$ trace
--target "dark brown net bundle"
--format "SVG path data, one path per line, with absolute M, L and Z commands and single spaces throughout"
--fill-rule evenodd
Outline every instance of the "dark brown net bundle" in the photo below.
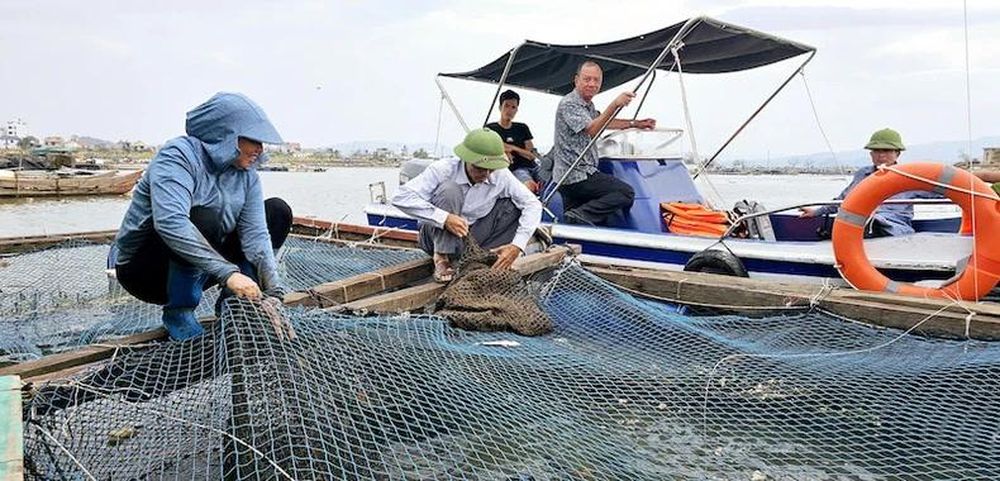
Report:
M 456 267 L 457 275 L 444 291 L 437 304 L 436 314 L 447 319 L 451 326 L 461 329 L 481 331 L 510 331 L 527 336 L 536 336 L 548 333 L 554 328 L 550 319 L 538 306 L 527 285 L 516 270 L 491 269 L 497 258 L 497 254 L 481 248 L 475 240 L 468 236 L 464 252 Z

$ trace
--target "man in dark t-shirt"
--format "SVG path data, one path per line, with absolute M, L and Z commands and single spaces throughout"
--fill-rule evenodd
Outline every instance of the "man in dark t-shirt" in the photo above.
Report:
M 534 193 L 538 194 L 539 188 L 538 168 L 536 162 L 537 154 L 532 143 L 533 137 L 530 130 L 526 124 L 512 121 L 518 110 L 520 98 L 518 94 L 512 90 L 507 90 L 500 95 L 500 108 L 501 117 L 500 121 L 487 124 L 486 127 L 498 133 L 504 141 L 505 151 L 511 160 L 510 171 Z

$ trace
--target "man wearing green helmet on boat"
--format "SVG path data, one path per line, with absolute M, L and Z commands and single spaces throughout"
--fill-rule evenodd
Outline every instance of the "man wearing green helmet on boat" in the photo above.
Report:
M 901 153 L 905 148 L 900 134 L 892 129 L 886 128 L 874 132 L 865 147 L 870 153 L 872 164 L 861 168 L 855 173 L 851 182 L 834 200 L 842 200 L 862 181 L 877 170 L 881 166 L 891 166 L 896 164 Z M 913 212 L 913 204 L 883 204 L 876 211 L 865 231 L 865 237 L 879 237 L 909 234 L 915 232 L 912 226 Z M 801 217 L 814 217 L 836 213 L 840 208 L 836 205 L 826 205 L 814 208 L 806 207 L 801 209 Z M 896 194 L 891 199 L 941 198 L 940 194 L 922 191 L 909 191 Z
M 434 257 L 434 278 L 440 282 L 449 282 L 454 274 L 451 264 L 453 258 L 462 252 L 465 236 L 471 236 L 484 248 L 491 249 L 499 255 L 493 268 L 508 269 L 515 259 L 524 252 L 541 219 L 542 206 L 536 196 L 511 173 L 502 138 L 489 128 L 472 130 L 454 150 L 458 158 L 444 159 L 433 162 L 420 174 L 402 186 L 393 197 L 392 204 L 407 214 L 418 219 L 420 228 L 419 241 L 421 248 Z

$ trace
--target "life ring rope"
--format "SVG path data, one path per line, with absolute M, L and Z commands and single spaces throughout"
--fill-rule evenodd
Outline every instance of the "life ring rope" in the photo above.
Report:
M 986 198 L 991 200 L 1000 201 L 1000 196 L 990 188 L 990 193 L 977 192 L 951 185 L 950 181 L 954 178 L 955 172 L 960 170 L 951 166 L 946 166 L 941 177 L 942 182 L 910 173 L 892 166 L 880 166 L 879 170 L 889 171 L 899 175 L 930 184 L 936 187 L 930 191 L 944 195 L 948 189 L 972 196 Z

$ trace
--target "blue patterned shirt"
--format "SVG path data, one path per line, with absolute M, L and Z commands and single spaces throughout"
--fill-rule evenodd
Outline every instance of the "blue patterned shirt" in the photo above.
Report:
M 591 138 L 586 131 L 587 126 L 600 115 L 592 103 L 583 99 L 575 89 L 561 99 L 556 112 L 555 125 L 554 146 L 552 150 L 553 169 L 552 178 L 554 182 L 560 179 L 590 142 Z M 589 149 L 574 169 L 566 178 L 562 185 L 567 185 L 582 181 L 598 170 L 598 154 L 595 146 Z

